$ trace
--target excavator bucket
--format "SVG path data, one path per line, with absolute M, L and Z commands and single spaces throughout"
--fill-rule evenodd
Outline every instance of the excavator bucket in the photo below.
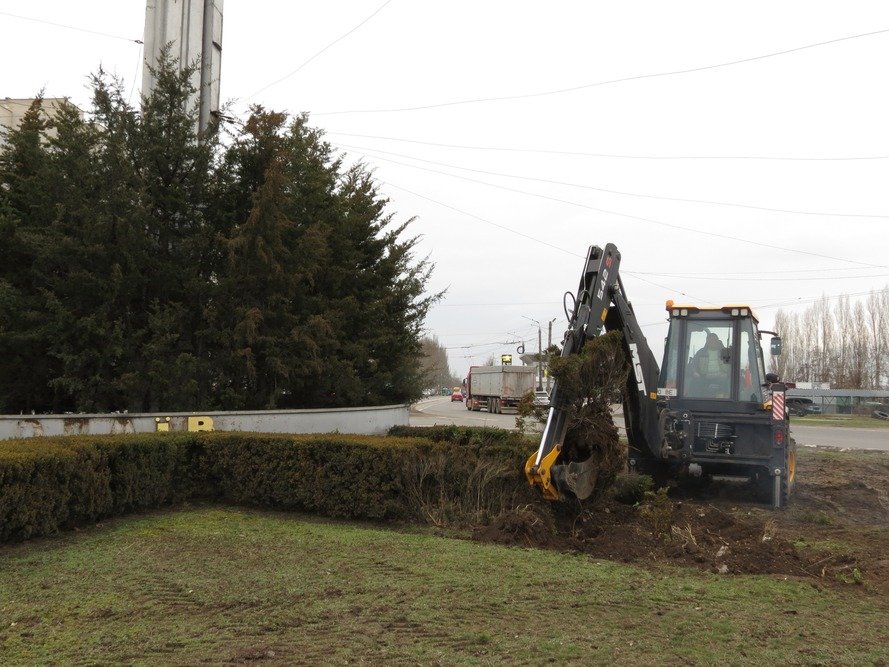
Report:
M 597 464 L 593 456 L 584 461 L 561 464 L 556 463 L 561 451 L 561 445 L 557 445 L 535 466 L 536 455 L 532 455 L 528 460 L 525 467 L 526 476 L 530 484 L 537 487 L 546 499 L 553 500 L 568 497 L 575 497 L 580 500 L 584 500 L 590 497 L 595 487 L 598 475 Z
M 565 496 L 568 492 L 579 500 L 584 500 L 590 497 L 595 487 L 598 475 L 597 461 L 592 457 L 584 461 L 568 463 L 564 465 L 558 465 L 554 467 L 552 474 L 556 481 L 556 486 Z

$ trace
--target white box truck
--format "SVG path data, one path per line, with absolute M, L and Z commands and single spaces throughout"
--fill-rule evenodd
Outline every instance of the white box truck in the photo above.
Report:
M 466 382 L 467 395 L 466 400 L 466 409 L 475 411 L 486 409 L 492 413 L 500 413 L 505 408 L 515 408 L 524 395 L 536 388 L 536 368 L 531 366 L 507 366 L 471 366 Z

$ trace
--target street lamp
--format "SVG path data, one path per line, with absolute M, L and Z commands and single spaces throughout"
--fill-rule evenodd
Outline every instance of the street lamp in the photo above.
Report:
M 552 324 L 559 318 L 555 317 L 548 322 L 548 351 L 552 344 Z M 550 374 L 551 373 L 547 372 L 547 393 L 549 393 L 550 387 Z

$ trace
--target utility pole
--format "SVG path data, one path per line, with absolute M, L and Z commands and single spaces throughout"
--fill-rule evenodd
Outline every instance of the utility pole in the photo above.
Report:
M 552 345 L 552 325 L 556 318 L 554 318 L 548 322 L 548 344 L 547 349 L 549 350 Z M 547 377 L 546 390 L 549 394 L 551 381 L 551 376 L 547 367 Z
M 542 324 L 537 320 L 526 316 L 522 316 L 523 318 L 528 320 L 537 325 L 538 331 L 538 352 L 537 356 L 538 376 L 537 390 L 543 390 L 543 367 L 542 344 Z M 552 331 L 552 323 L 558 318 L 554 318 L 548 322 L 548 345 L 551 345 Z M 549 389 L 549 376 L 547 373 L 547 392 Z

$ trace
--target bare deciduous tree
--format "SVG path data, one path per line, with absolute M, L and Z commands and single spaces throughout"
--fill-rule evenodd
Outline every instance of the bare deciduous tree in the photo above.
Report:
M 886 367 L 889 350 L 889 285 L 870 293 L 866 300 L 853 302 L 846 294 L 833 301 L 826 296 L 801 313 L 776 312 L 775 325 L 784 340 L 782 356 L 773 359 L 772 369 L 788 381 L 829 382 L 836 388 L 879 389 L 889 384 Z

